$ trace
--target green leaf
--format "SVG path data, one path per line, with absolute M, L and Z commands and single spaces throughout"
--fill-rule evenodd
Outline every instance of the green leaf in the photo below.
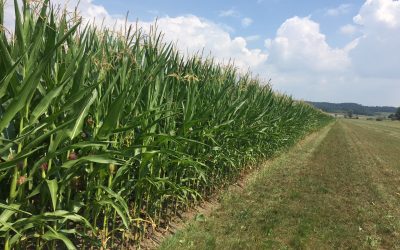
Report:
M 0 203 L 0 208 L 1 208 L 12 211 L 20 213 L 23 213 L 28 215 L 32 215 L 31 213 L 24 211 L 18 208 L 22 205 L 17 204 L 5 205 L 7 204 Z M 0 216 L 0 220 L 4 219 L 2 218 L 4 217 Z
M 93 103 L 95 100 L 97 96 L 97 89 L 93 90 L 92 95 L 82 108 L 78 115 L 76 120 L 75 123 L 72 128 L 67 130 L 67 133 L 71 140 L 76 137 L 78 133 L 80 133 L 85 119 L 89 112 L 90 107 Z
M 59 95 L 62 90 L 64 86 L 65 85 L 61 85 L 57 87 L 48 92 L 42 99 L 32 112 L 31 115 L 30 124 L 32 124 L 37 121 L 37 120 L 42 114 L 46 112 L 50 104 L 53 100 L 55 98 Z
M 126 96 L 125 92 L 122 92 L 116 100 L 111 105 L 108 110 L 108 114 L 104 120 L 103 124 L 98 133 L 98 137 L 101 138 L 105 138 L 112 130 L 117 128 L 117 126 L 122 109 Z
M 18 204 L 14 204 L 8 205 L 1 203 L 0 204 L 0 208 L 5 209 L 0 215 L 0 221 L 5 222 L 15 213 L 23 213 L 29 215 L 33 215 L 30 213 L 19 209 L 20 205 Z
M 123 223 L 126 229 L 129 229 L 129 226 L 130 222 L 128 218 L 129 214 L 124 213 L 120 206 L 110 199 L 104 198 L 102 200 L 98 201 L 99 204 L 104 206 L 107 205 L 111 205 L 115 210 L 122 220 Z
M 42 183 L 44 182 L 39 183 L 41 184 L 36 185 L 36 186 L 33 190 L 26 198 L 27 199 L 29 199 L 34 196 L 40 194 L 42 187 Z
M 57 210 L 53 212 L 47 212 L 43 214 L 44 218 L 50 218 L 54 217 L 63 219 L 64 220 L 71 220 L 71 221 L 84 223 L 85 225 L 86 226 L 92 229 L 93 229 L 92 225 L 89 222 L 89 221 L 82 216 L 76 213 L 63 210 Z
M 0 98 L 2 98 L 6 93 L 7 88 L 10 82 L 13 77 L 16 70 L 23 57 L 20 57 L 10 68 L 8 71 L 8 72 L 0 82 Z M 0 49 L 6 49 L 1 46 L 2 42 L 2 40 L 0 37 Z M 8 51 L 5 52 L 8 53 Z
M 123 163 L 117 159 L 113 158 L 110 154 L 103 154 L 101 155 L 90 155 L 79 158 L 76 160 L 71 160 L 64 163 L 61 167 L 66 169 L 70 168 L 79 163 L 88 162 L 100 163 L 107 164 L 114 164 L 118 165 Z
M 118 194 L 109 188 L 104 186 L 98 186 L 102 189 L 108 193 L 112 198 L 116 199 L 123 209 L 124 209 L 125 213 L 130 220 L 129 210 L 128 206 L 126 202 L 121 195 Z
M 56 179 L 52 179 L 54 180 L 46 180 L 49 190 L 52 202 L 53 210 L 56 211 L 57 205 L 57 197 L 58 187 L 58 183 Z
M 13 246 L 19 243 L 20 238 L 24 237 L 23 232 L 31 229 L 35 227 L 36 226 L 32 223 L 26 223 L 23 227 L 19 229 L 19 232 L 14 235 L 10 240 L 10 247 L 13 248 Z
M 64 243 L 68 250 L 75 250 L 77 249 L 75 246 L 67 236 L 61 233 L 57 232 L 53 229 L 53 230 L 48 231 L 40 237 L 43 239 L 48 241 L 55 240 L 60 240 Z

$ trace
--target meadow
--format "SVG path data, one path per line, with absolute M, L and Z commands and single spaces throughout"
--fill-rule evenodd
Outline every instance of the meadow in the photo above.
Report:
M 295 143 L 309 133 L 329 123 L 332 118 L 306 104 L 288 96 L 274 93 L 269 84 L 251 75 L 238 72 L 233 65 L 224 65 L 199 55 L 184 57 L 172 44 L 164 42 L 156 28 L 146 32 L 137 27 L 126 27 L 118 32 L 83 23 L 75 13 L 54 9 L 49 1 L 25 1 L 21 7 L 15 0 L 15 30 L 9 31 L 4 28 L 4 0 L 0 2 L 0 249 L 92 249 L 129 248 L 135 246 L 152 230 L 167 226 L 171 218 L 197 203 L 220 188 L 234 182 L 246 168 L 271 157 L 274 153 Z

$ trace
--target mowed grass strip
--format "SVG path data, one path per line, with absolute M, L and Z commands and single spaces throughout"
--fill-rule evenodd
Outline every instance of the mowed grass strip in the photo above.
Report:
M 288 152 L 267 163 L 249 182 L 243 190 L 230 191 L 223 196 L 220 207 L 203 221 L 190 222 L 187 228 L 164 242 L 160 249 L 339 249 L 400 249 L 400 188 L 398 184 L 400 179 L 400 141 L 397 137 L 374 128 L 385 125 L 377 123 L 349 120 L 340 120 L 334 124 L 307 138 Z M 397 133 L 395 122 L 385 127 L 393 127 L 393 133 Z
M 360 126 L 368 129 L 367 130 L 367 131 L 372 132 L 371 130 L 372 130 L 377 134 L 380 136 L 382 133 L 387 134 L 382 137 L 384 140 L 389 135 L 390 137 L 394 137 L 400 139 L 400 122 L 394 121 L 379 121 L 381 122 L 358 119 L 360 120 L 351 120 L 351 123 L 356 126 Z M 370 133 L 370 134 L 374 134 L 375 133 Z

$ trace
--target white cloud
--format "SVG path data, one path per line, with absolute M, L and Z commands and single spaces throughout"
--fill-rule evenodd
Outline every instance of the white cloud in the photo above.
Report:
M 347 25 L 342 26 L 339 31 L 340 31 L 340 33 L 347 35 L 352 35 L 357 31 L 357 27 L 355 25 L 349 24 L 345 24 Z
M 327 10 L 326 9 L 325 15 L 330 16 L 337 16 L 347 14 L 351 9 L 352 5 L 350 4 L 342 4 L 335 8 L 331 8 Z
M 354 22 L 361 26 L 362 35 L 359 39 L 357 46 L 349 52 L 356 72 L 362 76 L 378 78 L 397 78 L 400 85 L 400 52 L 399 48 L 400 40 L 400 2 L 388 0 L 367 0 L 361 8 L 358 15 L 354 18 Z
M 324 36 L 319 30 L 318 24 L 307 18 L 292 18 L 285 21 L 279 29 L 275 38 L 266 40 L 265 44 L 270 54 L 267 66 L 269 72 L 271 72 L 273 86 L 277 89 L 288 94 L 295 93 L 295 97 L 309 100 L 343 102 L 353 101 L 369 105 L 385 105 L 400 106 L 400 101 L 398 97 L 400 92 L 400 52 L 399 48 L 400 40 L 400 2 L 388 0 L 366 0 L 354 20 L 354 24 L 342 27 L 342 32 L 360 34 L 360 36 L 352 41 L 343 48 L 333 48 L 328 45 Z
M 388 0 L 367 0 L 362 7 L 358 15 L 354 17 L 354 22 L 361 25 L 365 26 L 366 28 L 373 29 L 384 27 L 387 28 L 391 28 L 395 29 L 400 27 L 400 1 Z
M 247 42 L 251 42 L 259 40 L 261 37 L 258 35 L 251 35 L 253 36 L 249 36 L 245 37 L 245 39 Z
M 217 23 L 217 25 L 223 29 L 223 30 L 232 34 L 233 33 L 235 33 L 235 29 L 231 26 L 224 23 Z
M 351 48 L 354 44 L 347 49 L 332 48 L 327 42 L 325 35 L 321 33 L 319 24 L 307 17 L 298 17 L 296 16 L 285 21 L 279 28 L 274 39 L 265 39 L 265 45 L 269 53 L 269 57 L 265 68 L 272 79 L 272 83 L 274 88 L 286 94 L 294 94 L 294 97 L 299 99 L 319 101 L 323 100 L 328 101 L 349 101 L 340 98 L 341 93 L 338 94 L 338 87 L 347 82 L 346 76 L 348 75 L 350 66 L 350 60 L 347 55 L 347 50 Z
M 240 13 L 232 8 L 231 9 L 225 10 L 220 11 L 219 14 L 220 17 L 239 17 L 240 15 Z
M 269 63 L 282 70 L 289 71 L 325 72 L 341 72 L 347 70 L 350 64 L 350 61 L 344 50 L 332 48 L 327 44 L 325 35 L 320 32 L 319 24 L 313 21 L 308 17 L 301 18 L 299 17 L 294 17 L 285 21 L 278 30 L 275 38 L 269 41 L 266 41 L 270 54 L 270 58 Z
M 9 1 L 5 1 L 4 12 L 5 16 L 4 21 L 4 26 L 7 32 L 8 33 L 10 34 L 13 30 L 14 29 L 15 15 L 13 4 Z
M 211 52 L 214 57 L 219 61 L 226 61 L 232 58 L 237 66 L 243 69 L 247 69 L 249 67 L 254 68 L 264 63 L 267 59 L 267 54 L 258 49 L 249 49 L 245 38 L 241 37 L 231 37 L 230 34 L 218 25 L 210 21 L 191 15 L 186 16 L 181 16 L 172 18 L 168 17 L 160 18 L 157 22 L 159 29 L 165 33 L 165 38 L 169 41 L 177 41 L 178 48 L 185 52 L 193 53 L 204 49 L 205 53 Z M 152 23 L 140 23 L 144 26 L 148 26 Z
M 348 55 L 350 51 L 357 47 L 360 39 L 360 37 L 359 37 L 355 39 L 354 39 L 350 42 L 347 44 L 346 45 L 343 49 L 346 53 Z
M 264 46 L 268 49 L 270 49 L 272 44 L 272 39 L 271 39 L 267 38 L 269 39 L 264 40 Z
M 250 18 L 246 17 L 242 19 L 241 22 L 241 23 L 243 27 L 247 27 L 251 25 L 253 22 L 254 21 Z

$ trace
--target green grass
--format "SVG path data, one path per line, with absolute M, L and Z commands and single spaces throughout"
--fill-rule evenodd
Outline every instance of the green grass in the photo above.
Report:
M 90 246 L 103 249 L 129 247 L 140 242 L 151 229 L 168 224 L 171 218 L 221 187 L 233 182 L 247 167 L 271 156 L 278 150 L 293 144 L 305 135 L 325 125 L 331 118 L 304 103 L 273 92 L 269 84 L 247 74 L 239 74 L 233 65 L 216 64 L 212 58 L 182 57 L 173 45 L 162 41 L 162 35 L 153 28 L 148 34 L 134 27 L 127 27 L 122 33 L 82 25 L 75 13 L 54 10 L 49 1 L 22 1 L 23 6 L 15 8 L 16 24 L 10 38 L 3 28 L 4 0 L 0 1 L 0 249 L 26 249 L 34 246 L 38 249 L 83 248 Z
M 400 137 L 400 123 L 351 120 L 340 120 L 334 124 L 310 136 L 287 152 L 264 165 L 261 170 L 251 176 L 246 187 L 242 190 L 227 191 L 223 196 L 220 206 L 207 217 L 205 222 L 190 221 L 187 227 L 163 242 L 160 249 L 344 249 L 397 249 L 400 245 L 400 190 L 398 183 L 400 176 Z

